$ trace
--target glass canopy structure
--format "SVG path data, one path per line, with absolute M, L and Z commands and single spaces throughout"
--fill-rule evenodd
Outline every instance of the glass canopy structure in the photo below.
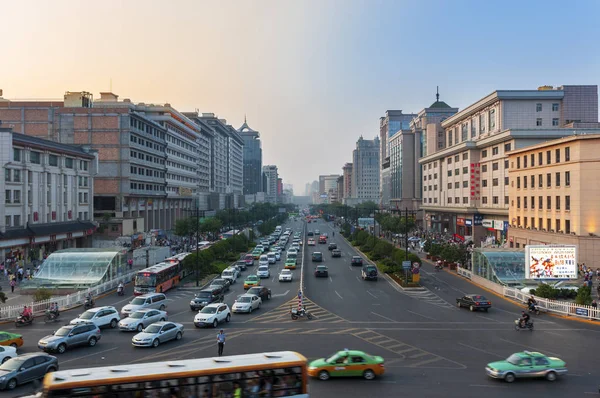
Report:
M 506 249 L 490 249 L 486 248 L 482 249 L 478 248 L 473 251 L 472 264 L 472 272 L 477 275 L 499 284 L 506 285 L 519 285 L 525 283 L 525 255 L 524 250 Z
M 114 279 L 126 273 L 126 252 L 121 249 L 88 249 L 67 249 L 54 252 L 42 264 L 32 280 L 27 281 L 26 288 L 46 287 L 51 288 L 88 288 Z

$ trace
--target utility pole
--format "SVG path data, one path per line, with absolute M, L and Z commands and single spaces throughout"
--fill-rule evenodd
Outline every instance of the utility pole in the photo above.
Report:
M 195 266 L 196 266 L 195 270 L 196 282 L 196 287 L 199 287 L 199 271 L 200 267 L 199 256 L 200 229 L 199 220 L 200 222 L 200 212 L 198 208 L 196 208 L 196 241 L 196 262 Z

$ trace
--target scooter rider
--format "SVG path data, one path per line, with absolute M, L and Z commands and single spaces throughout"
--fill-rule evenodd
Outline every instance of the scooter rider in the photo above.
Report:
M 527 327 L 526 326 L 529 321 L 530 319 L 529 313 L 528 315 L 525 311 L 522 311 L 522 315 L 520 319 L 520 323 L 519 324 L 521 328 Z
M 124 288 L 124 286 L 122 282 L 120 283 L 119 284 L 117 290 L 118 294 L 119 293 L 123 292 Z
M 94 301 L 91 292 L 88 292 L 88 293 L 85 298 L 86 303 L 93 307 L 94 305 Z
M 56 318 L 58 318 L 59 314 L 59 309 L 58 304 L 57 302 L 53 302 L 49 310 L 52 315 Z
M 533 296 L 531 296 L 528 300 L 528 309 L 534 311 L 536 310 L 537 302 Z
M 23 310 L 22 314 L 21 314 L 24 321 L 28 321 L 30 320 L 32 316 L 32 312 L 30 308 L 29 307 L 25 305 Z

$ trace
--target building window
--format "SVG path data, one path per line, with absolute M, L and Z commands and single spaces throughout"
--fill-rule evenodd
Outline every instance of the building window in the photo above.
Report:
M 517 158 L 517 169 L 520 169 L 521 164 L 520 159 L 522 158 L 518 157 Z
M 487 156 L 487 150 L 483 150 L 481 154 L 482 159 L 483 158 L 486 158 Z
M 21 216 L 19 215 L 14 215 L 13 218 L 13 226 L 17 227 L 21 226 Z
M 488 198 L 486 197 L 482 197 L 482 204 L 487 204 L 488 202 Z
M 5 216 L 5 225 L 6 227 L 10 227 L 11 226 L 10 222 L 11 224 L 11 216 L 9 215 L 7 216 Z
M 509 196 L 505 196 L 504 199 L 504 205 L 508 206 L 509 202 Z
M 468 167 L 463 167 L 463 174 L 468 174 Z
M 73 169 L 73 158 L 65 158 L 65 167 L 71 169 Z
M 497 205 L 498 203 L 499 205 L 498 197 L 499 196 L 493 196 L 493 204 Z
M 455 182 L 454 184 L 454 188 L 456 188 L 456 189 L 460 188 L 460 184 L 459 182 Z
M 452 183 L 448 183 L 448 189 L 452 189 Z
M 561 231 L 561 221 L 560 219 L 556 219 L 555 221 L 556 225 L 555 224 L 556 232 Z
M 454 199 L 454 203 L 457 204 L 461 203 L 460 202 L 460 198 L 459 197 L 455 197 Z
M 462 142 L 464 142 L 468 140 L 468 124 L 464 123 L 461 127 L 461 138 Z
M 549 165 L 551 164 L 551 151 L 547 151 L 546 154 L 546 164 Z
M 493 181 L 493 186 L 497 186 L 499 185 L 499 181 L 498 178 L 495 178 L 491 181 Z
M 539 230 L 543 229 L 543 220 L 542 218 L 538 218 L 538 229 L 541 229 Z
M 527 168 L 527 159 L 528 159 L 526 155 L 524 156 L 523 157 L 523 168 Z
M 542 105 L 541 103 L 537 103 L 536 106 L 536 112 L 542 112 Z
M 565 150 L 565 161 L 570 161 L 570 147 L 566 147 L 564 148 Z
M 536 197 L 532 196 L 530 198 L 530 205 L 531 209 L 535 209 L 535 198 Z
M 20 190 L 17 190 L 13 191 L 13 203 L 19 204 L 20 202 L 21 204 L 21 192 Z
M 487 180 L 482 180 L 482 187 L 487 187 Z
M 11 192 L 10 190 L 6 190 L 5 193 L 5 203 L 10 204 L 11 202 Z
M 531 181 L 530 185 L 532 189 L 535 187 L 535 176 L 533 175 L 531 175 L 530 180 Z M 525 176 L 524 178 L 526 178 Z
M 552 121 L 552 126 L 559 126 L 559 119 L 557 118 L 553 118 Z
M 560 173 L 558 172 L 557 171 L 555 175 L 556 183 L 556 187 L 559 187 L 561 182 Z
M 521 217 L 519 216 L 517 216 L 517 225 L 519 225 L 520 227 L 521 223 Z
M 521 205 L 521 198 L 519 197 L 517 197 L 517 209 L 520 209 Z
M 546 221 L 547 229 L 549 232 L 552 228 L 551 220 L 549 217 Z
M 460 171 L 457 167 L 454 171 L 454 175 L 459 175 L 459 171 Z
M 563 231 L 567 234 L 570 234 L 571 232 L 570 224 L 570 220 L 565 220 L 565 231 Z
M 551 196 L 547 196 L 547 201 L 546 208 L 547 210 L 551 210 L 552 208 L 551 200 Z
M 505 159 L 504 162 L 504 167 L 506 171 L 509 167 L 509 163 L 508 159 Z
M 523 176 L 523 188 L 526 189 L 528 188 L 528 181 L 526 176 Z
M 565 196 L 565 210 L 570 211 L 570 196 L 566 195 L 568 196 Z
M 542 118 L 536 118 L 536 126 L 542 126 Z
M 21 153 L 22 153 L 21 149 L 14 148 L 13 151 L 13 160 L 16 162 L 20 162 L 21 160 Z
M 50 154 L 49 157 L 49 165 L 57 167 L 58 165 L 58 156 Z
M 521 187 L 521 183 L 520 185 L 521 178 L 519 177 L 516 178 L 517 184 L 517 189 L 520 189 Z
M 468 197 L 463 197 L 463 204 L 468 204 Z
M 544 175 L 540 174 L 538 176 L 538 186 L 539 188 L 543 188 L 543 176 Z
M 452 163 L 452 158 L 450 157 L 447 158 L 447 163 L 450 164 Z
M 462 154 L 462 159 L 464 160 L 468 160 L 468 152 L 466 152 Z
M 555 210 L 560 210 L 561 200 L 560 201 L 560 196 L 556 196 L 555 203 Z
M 468 181 L 463 181 L 463 188 L 468 188 Z
M 543 198 L 544 197 L 540 196 L 538 198 L 538 206 L 539 210 L 543 210 Z
M 528 208 L 528 202 L 527 197 L 523 197 L 523 208 L 526 209 Z
M 479 122 L 480 132 L 485 132 L 485 116 L 484 114 L 480 114 L 479 117 Z
M 448 146 L 452 146 L 453 144 L 453 131 L 451 128 L 448 133 Z
M 504 151 L 507 152 L 511 150 L 511 143 L 506 143 L 504 146 Z
M 33 194 L 31 190 L 28 190 L 27 195 L 27 199 L 29 204 L 32 204 L 33 200 Z M 66 204 L 66 200 L 65 198 L 65 202 Z
M 40 152 L 31 151 L 30 154 L 30 162 L 34 164 L 41 164 L 40 158 L 41 160 L 41 156 Z
M 544 153 L 540 152 L 538 154 L 538 165 L 541 166 L 542 166 L 543 162 L 543 154 Z
M 495 129 L 495 109 L 493 109 L 489 111 L 489 131 L 491 131 Z
M 509 177 L 504 177 L 504 184 L 505 186 L 509 185 Z
M 10 182 L 11 180 L 11 169 L 5 169 L 5 180 L 6 182 Z
M 450 197 L 447 198 L 449 204 L 452 203 L 452 198 Z
M 476 136 L 476 126 L 475 119 L 472 119 L 471 122 L 471 138 L 475 138 Z
M 487 165 L 482 165 L 481 167 L 481 171 L 482 173 L 486 173 L 487 171 Z
M 499 153 L 499 147 L 493 147 L 492 150 L 492 155 L 498 155 Z
M 523 218 L 524 224 L 523 226 L 526 228 L 528 227 L 528 218 L 526 217 Z
M 559 111 L 559 104 L 557 103 L 553 103 L 552 106 L 552 111 L 557 112 L 555 111 Z
M 459 162 L 460 158 L 459 154 L 458 156 L 457 154 L 454 158 L 454 159 L 455 162 Z
M 547 173 L 547 186 L 545 187 L 550 188 L 551 186 L 551 173 Z
M 81 170 L 88 171 L 88 162 L 86 161 L 81 160 L 80 163 L 79 167 Z
M 565 174 L 565 186 L 570 186 L 570 171 L 566 171 Z

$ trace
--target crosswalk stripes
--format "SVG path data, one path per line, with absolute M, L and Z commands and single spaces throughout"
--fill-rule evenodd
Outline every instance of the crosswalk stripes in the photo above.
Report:
M 405 290 L 400 293 L 423 302 L 443 308 L 455 310 L 455 306 L 440 297 L 431 291 L 427 289 L 423 290 L 417 290 L 413 291 L 409 290 Z
M 464 369 L 466 366 L 448 359 L 418 348 L 371 330 L 361 330 L 348 333 L 364 341 L 377 346 L 400 356 L 396 361 L 405 366 L 403 367 L 420 368 L 429 368 Z
M 274 322 L 281 323 L 292 323 L 298 320 L 291 320 L 290 310 L 297 307 L 298 303 L 297 299 L 293 299 L 263 314 L 248 320 L 245 322 L 258 323 L 270 323 Z M 343 323 L 348 321 L 343 318 L 334 314 L 327 310 L 319 306 L 307 298 L 304 298 L 304 307 L 310 312 L 313 317 L 313 321 L 329 323 Z

